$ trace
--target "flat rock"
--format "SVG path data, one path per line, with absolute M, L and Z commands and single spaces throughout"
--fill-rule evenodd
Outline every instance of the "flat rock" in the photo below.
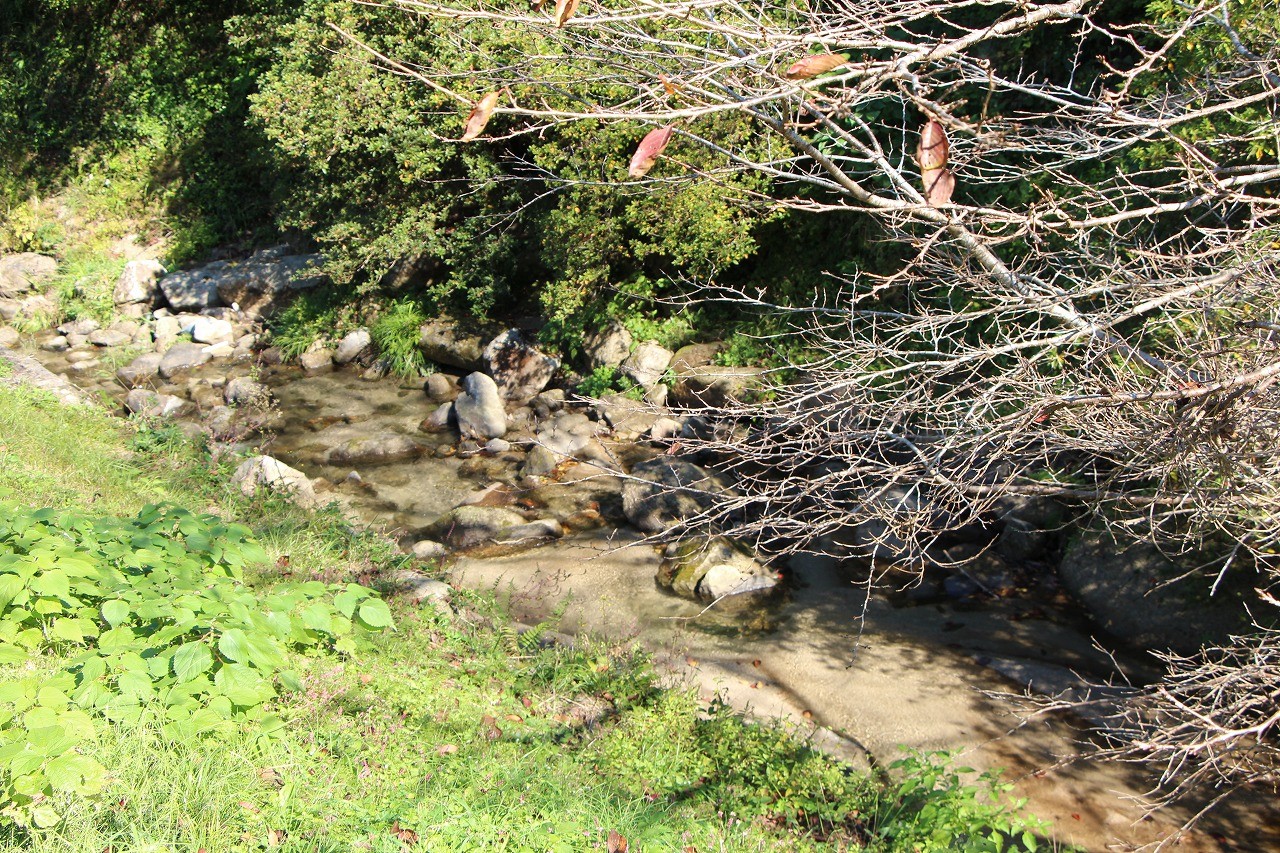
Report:
M 630 478 L 624 482 L 622 493 L 624 513 L 631 524 L 643 531 L 654 533 L 662 532 L 711 508 L 719 495 L 726 492 L 725 487 L 708 471 L 684 460 L 664 456 L 638 463 L 633 467 Z
M 200 316 L 193 321 L 189 330 L 193 341 L 206 344 L 212 344 L 230 340 L 234 337 L 235 329 L 233 324 L 228 320 L 210 316 Z
M 12 348 L 18 345 L 20 341 L 20 333 L 16 330 L 10 327 L 5 326 L 0 328 L 0 347 L 5 348 Z
M 129 345 L 133 343 L 133 335 L 122 331 L 111 329 L 104 329 L 93 332 L 88 335 L 88 342 L 99 347 L 115 347 Z
M 455 549 L 464 549 L 498 541 L 505 531 L 526 524 L 525 518 L 515 511 L 500 507 L 472 505 L 458 506 L 432 524 L 427 531 L 431 538 L 443 541 L 448 546 Z
M 161 394 L 151 390 L 140 388 L 135 388 L 126 395 L 124 402 L 125 409 L 131 413 L 143 416 L 156 418 L 175 417 L 185 413 L 190 409 L 190 402 L 173 395 Z
M 333 465 L 369 465 L 382 464 L 418 457 L 425 451 L 425 447 L 407 436 L 395 433 L 383 433 L 352 439 L 329 450 L 326 456 L 327 463 Z
M 201 344 L 189 343 L 174 343 L 164 354 L 158 366 L 158 373 L 164 380 L 172 380 L 175 376 L 196 368 L 210 361 L 212 357 Z
M 677 372 L 675 382 L 671 389 L 669 400 L 675 405 L 692 408 L 703 407 L 715 407 L 746 400 L 750 392 L 762 386 L 765 372 L 762 368 L 750 367 L 729 367 L 712 365 L 690 367 Z
M 332 369 L 334 365 L 333 352 L 326 348 L 321 347 L 308 350 L 299 357 L 299 365 L 308 373 L 320 372 Z
M 484 340 L 479 335 L 464 331 L 455 322 L 445 319 L 439 319 L 424 324 L 420 330 L 419 348 L 429 361 L 470 371 L 479 371 L 485 369 L 486 363 L 484 356 Z

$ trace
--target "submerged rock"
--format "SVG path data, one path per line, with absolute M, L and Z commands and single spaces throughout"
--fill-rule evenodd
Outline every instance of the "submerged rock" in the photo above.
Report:
M 394 433 L 383 433 L 351 439 L 336 447 L 330 449 L 326 455 L 326 462 L 331 465 L 350 466 L 383 464 L 418 457 L 425 451 L 425 447 L 407 436 Z
M 683 597 L 712 601 L 731 596 L 768 593 L 778 585 L 778 575 L 761 564 L 744 548 L 722 537 L 691 537 L 668 546 L 656 579 L 660 585 Z

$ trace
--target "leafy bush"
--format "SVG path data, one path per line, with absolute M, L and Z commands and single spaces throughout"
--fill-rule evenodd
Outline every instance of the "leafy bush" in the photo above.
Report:
M 392 302 L 387 310 L 371 326 L 370 335 L 382 358 L 387 362 L 392 373 L 405 377 L 416 377 L 428 372 L 429 366 L 418 345 L 421 335 L 420 328 L 428 319 L 417 303 L 407 300 Z
M 615 366 L 603 365 L 596 368 L 578 384 L 577 389 L 579 393 L 585 396 L 598 398 L 613 393 L 621 393 L 634 399 L 641 399 L 643 395 L 643 388 L 619 372 Z
M 72 510 L 36 509 L 0 502 L 0 664 L 26 664 L 32 656 L 51 649 L 70 659 L 67 669 L 51 677 L 34 675 L 6 683 L 0 691 L 0 772 L 6 805 L 0 814 L 17 822 L 48 826 L 60 819 L 47 802 L 56 792 L 91 796 L 102 786 L 103 768 L 77 750 L 93 739 L 99 719 L 136 722 L 148 706 L 162 710 L 167 736 L 179 738 L 224 731 L 242 720 L 269 734 L 283 723 L 263 707 L 283 689 L 300 690 L 298 678 L 286 667 L 289 651 L 311 649 L 351 654 L 367 636 L 393 624 L 387 605 L 365 587 L 314 582 L 281 585 L 261 596 L 242 584 L 244 568 L 265 558 L 246 528 L 171 506 L 147 506 L 133 519 L 92 517 Z

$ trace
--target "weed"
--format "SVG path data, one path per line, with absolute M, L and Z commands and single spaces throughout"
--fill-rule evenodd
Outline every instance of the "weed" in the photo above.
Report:
M 420 376 L 429 371 L 428 363 L 418 346 L 421 335 L 421 327 L 428 320 L 418 303 L 408 300 L 399 300 L 391 303 L 387 309 L 371 326 L 370 335 L 381 356 L 387 363 L 391 372 L 400 376 L 410 378 Z

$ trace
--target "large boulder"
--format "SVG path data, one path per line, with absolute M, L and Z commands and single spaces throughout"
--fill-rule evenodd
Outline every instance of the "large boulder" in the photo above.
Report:
M 236 329 L 231 321 L 211 316 L 201 316 L 193 321 L 189 329 L 193 341 L 200 343 L 209 344 L 232 340 L 235 335 Z
M 335 349 L 333 360 L 337 365 L 345 365 L 357 359 L 371 347 L 372 341 L 369 331 L 365 329 L 358 329 L 344 336 Z
M 683 597 L 713 602 L 731 596 L 772 592 L 779 582 L 778 575 L 760 563 L 744 548 L 722 537 L 703 537 L 693 536 L 668 546 L 656 578 L 659 585 Z
M 232 475 L 232 482 L 238 486 L 245 496 L 254 496 L 261 487 L 285 495 L 301 506 L 310 508 L 320 504 L 313 485 L 306 475 L 269 456 L 255 456 L 244 461 Z
M 633 342 L 630 332 L 621 323 L 614 322 L 588 336 L 584 342 L 583 349 L 591 368 L 610 367 L 618 367 L 629 356 Z
M 508 531 L 520 528 L 526 524 L 525 518 L 513 510 L 495 506 L 463 505 L 454 509 L 428 527 L 424 533 L 427 537 L 444 543 L 452 549 L 463 549 L 496 542 Z
M 191 343 L 175 343 L 165 352 L 158 366 L 158 373 L 164 380 L 171 380 L 184 373 L 200 366 L 210 361 L 212 357 L 202 345 Z
M 517 405 L 524 405 L 545 388 L 560 365 L 558 360 L 542 352 L 527 342 L 518 330 L 510 329 L 497 336 L 485 348 L 484 355 L 490 375 L 494 377 L 503 398 Z
M 659 383 L 671 362 L 674 353 L 653 341 L 645 341 L 637 346 L 633 352 L 622 362 L 621 373 L 643 388 L 648 389 Z
M 57 262 L 54 258 L 36 253 L 25 252 L 0 257 L 0 296 L 15 296 L 37 287 L 52 278 L 56 272 Z
M 623 486 L 623 511 L 629 522 L 642 531 L 660 533 L 711 508 L 719 496 L 728 490 L 713 474 L 698 466 L 680 459 L 663 456 L 641 462 L 635 465 Z
M 482 371 L 487 367 L 484 355 L 484 340 L 479 335 L 464 331 L 455 323 L 445 318 L 425 323 L 420 330 L 419 348 L 429 361 L 470 371 Z
M 352 466 L 362 466 L 382 464 L 415 458 L 424 452 L 425 447 L 407 436 L 395 433 L 380 433 L 349 440 L 329 450 L 325 457 L 329 465 Z
M 454 403 L 454 412 L 460 432 L 464 438 L 488 439 L 501 437 L 507 431 L 507 420 L 504 406 L 498 386 L 492 378 L 480 372 L 475 372 L 465 377 L 461 383 L 461 393 Z
M 231 378 L 223 388 L 223 398 L 226 404 L 241 407 L 261 407 L 271 404 L 271 392 L 263 383 L 246 376 Z
M 750 392 L 763 386 L 764 369 L 753 367 L 729 367 L 713 365 L 686 367 L 676 372 L 676 378 L 668 399 L 672 404 L 685 407 L 715 407 L 747 399 Z
M 323 279 L 313 271 L 320 258 L 314 255 L 287 255 L 280 249 L 260 251 L 244 261 L 217 261 L 198 268 L 169 274 L 160 279 L 160 288 L 173 311 L 200 311 L 217 306 L 236 305 L 244 315 L 253 318 L 267 316 L 279 308 L 299 291 L 316 285 Z
M 52 319 L 57 313 L 58 305 L 55 295 L 36 293 L 15 298 L 11 298 L 0 296 L 0 320 L 7 323 L 16 320 Z
M 128 262 L 116 282 L 113 294 L 113 301 L 117 306 L 136 305 L 149 309 L 158 305 L 164 296 L 159 283 L 166 270 L 158 260 L 150 259 L 141 259 Z
M 1171 649 L 1183 653 L 1195 652 L 1203 644 L 1223 641 L 1230 633 L 1249 631 L 1250 622 L 1248 610 L 1257 576 L 1240 569 L 1237 575 L 1229 573 L 1214 594 L 1215 572 L 1195 572 L 1196 559 L 1180 566 L 1151 543 L 1130 539 L 1117 541 L 1108 530 L 1087 529 L 1069 544 L 1059 568 L 1059 578 L 1099 627 L 1127 644 L 1149 650 Z
M 124 402 L 125 409 L 131 413 L 150 418 L 156 418 L 175 417 L 186 413 L 192 406 L 189 402 L 173 395 L 161 394 L 151 390 L 140 388 L 135 388 L 126 395 Z

